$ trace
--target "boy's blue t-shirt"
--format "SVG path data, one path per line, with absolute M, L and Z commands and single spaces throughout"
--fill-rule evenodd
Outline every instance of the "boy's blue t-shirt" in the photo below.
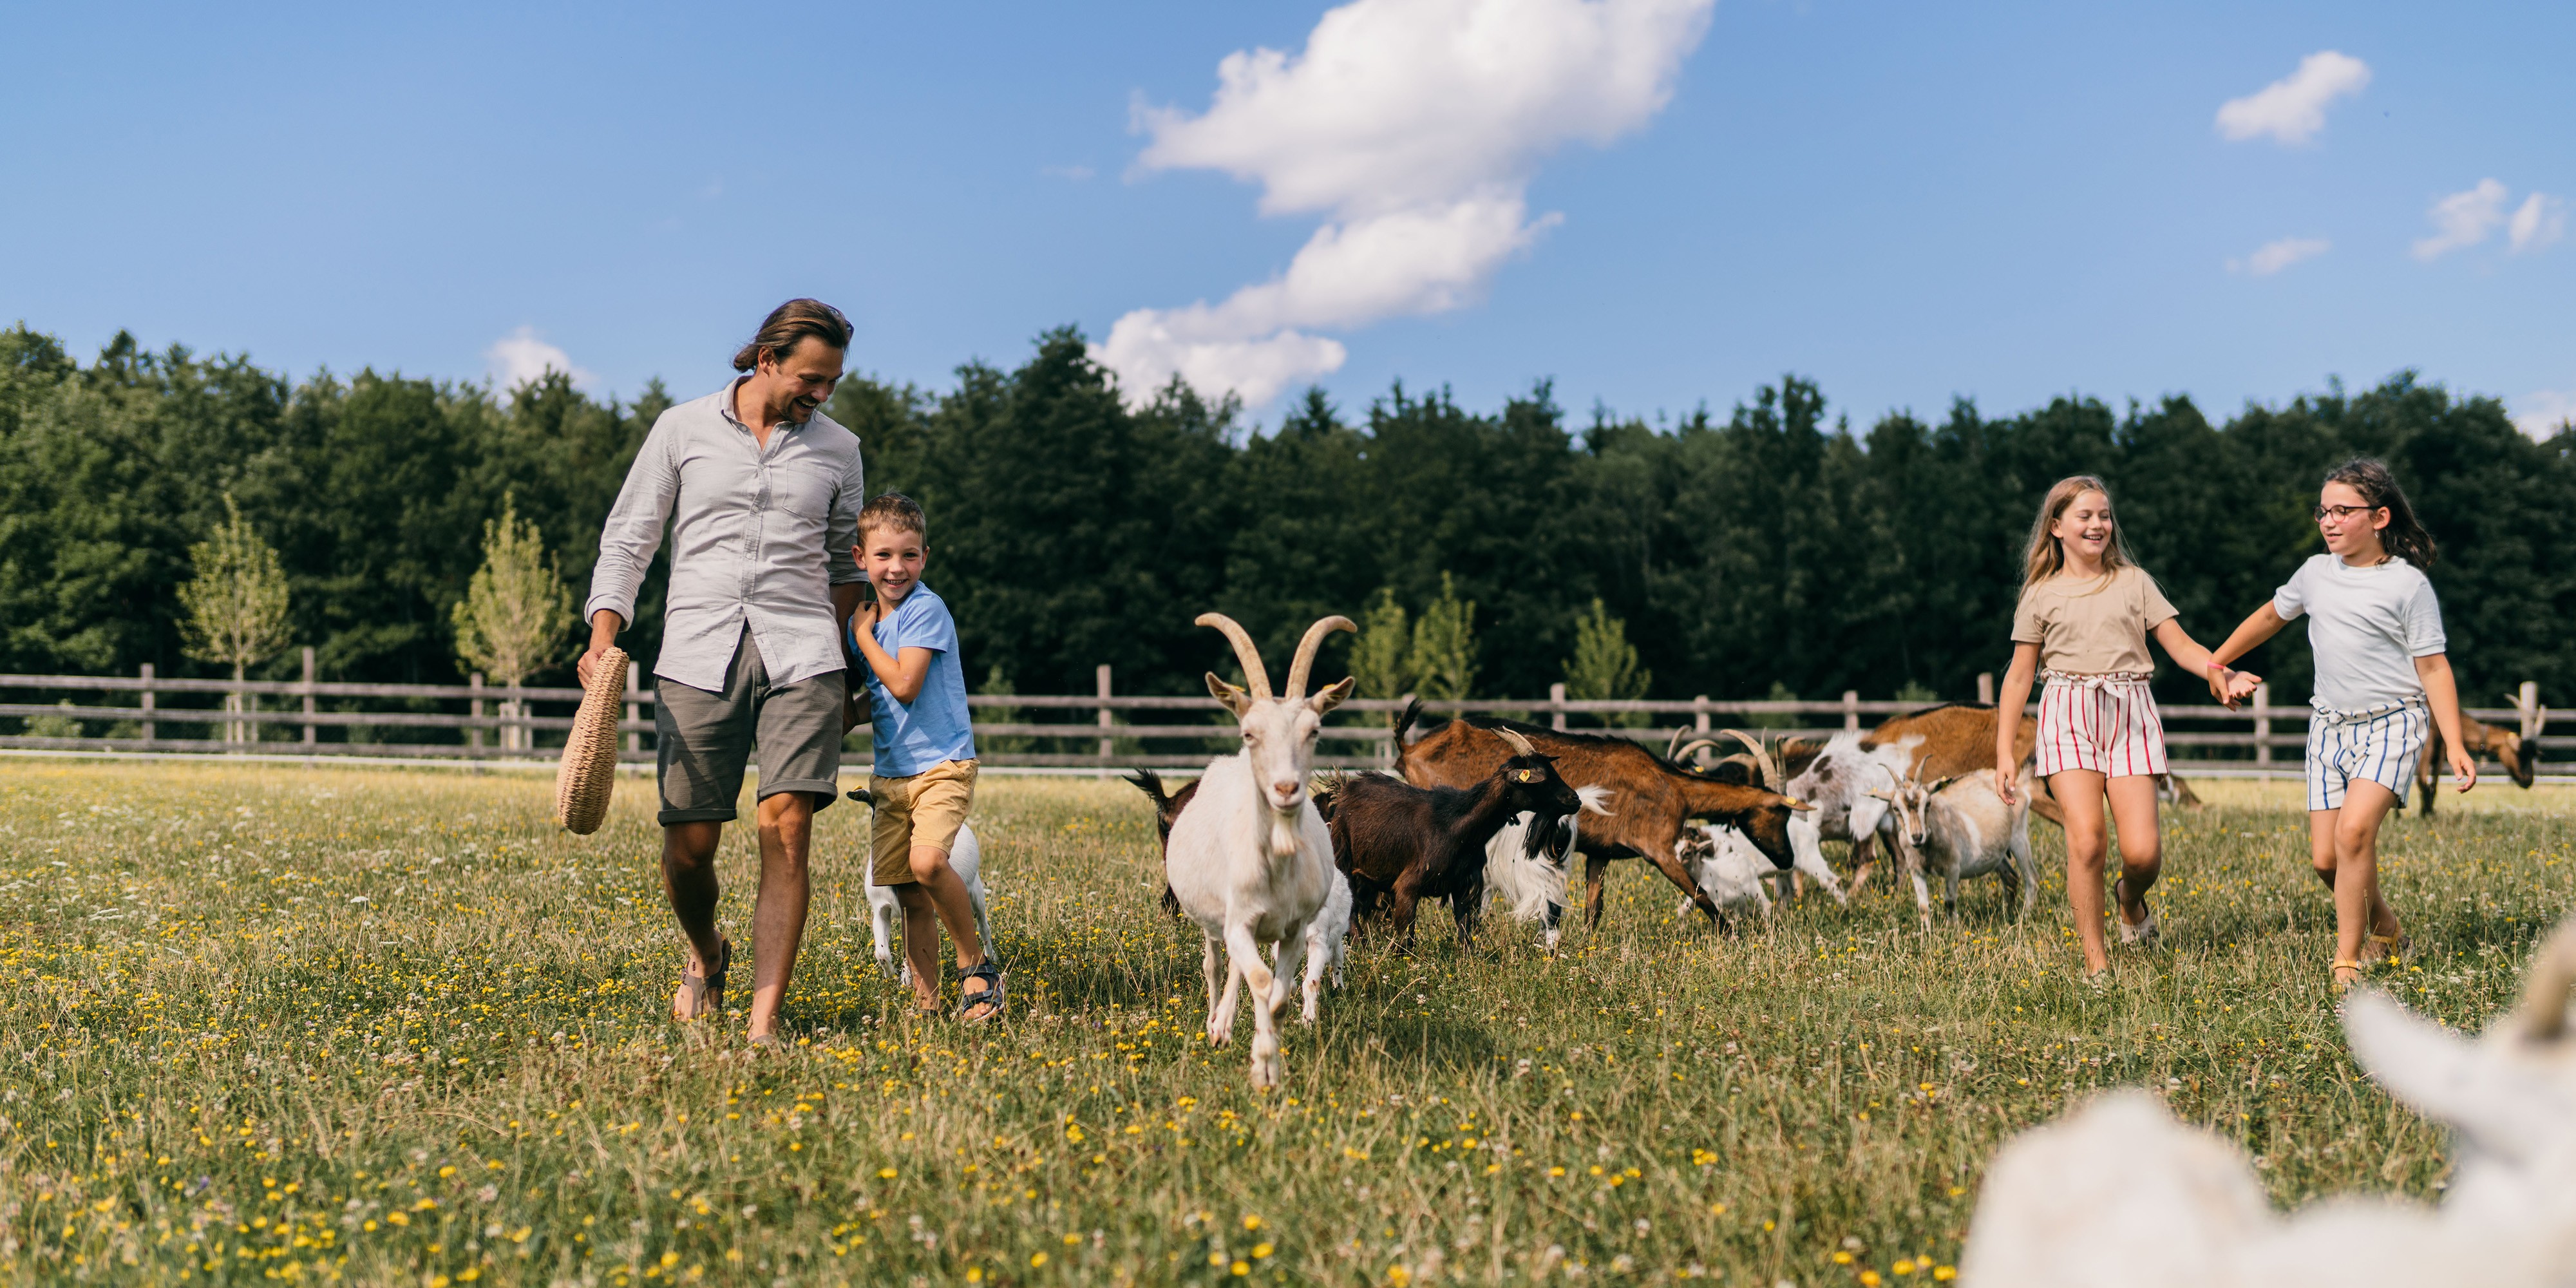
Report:
M 897 702 L 860 655 L 854 635 L 844 643 L 865 676 L 873 713 L 874 774 L 885 777 L 909 777 L 945 761 L 974 759 L 976 755 L 954 621 L 941 596 L 918 583 L 893 612 L 875 625 L 873 634 L 881 648 L 898 659 L 904 647 L 933 649 L 933 656 L 916 700 L 908 705 Z

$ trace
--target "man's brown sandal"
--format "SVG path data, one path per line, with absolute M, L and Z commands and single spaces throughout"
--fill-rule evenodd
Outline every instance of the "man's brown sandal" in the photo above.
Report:
M 721 1014 L 732 952 L 729 940 L 721 940 L 716 966 L 703 976 L 684 969 L 679 990 L 674 994 L 673 1008 L 675 1019 L 687 1022 Z

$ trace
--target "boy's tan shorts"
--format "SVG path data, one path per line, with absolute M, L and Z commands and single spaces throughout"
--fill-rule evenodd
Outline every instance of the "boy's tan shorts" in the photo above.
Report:
M 918 846 L 950 851 L 971 807 L 979 763 L 972 759 L 943 761 L 916 775 L 892 778 L 870 775 L 870 793 L 873 800 L 871 883 L 883 887 L 915 882 L 909 861 L 909 851 Z

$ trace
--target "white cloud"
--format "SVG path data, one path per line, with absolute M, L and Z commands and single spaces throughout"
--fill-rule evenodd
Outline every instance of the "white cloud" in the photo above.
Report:
M 2240 141 L 2268 134 L 2282 144 L 2305 144 L 2325 126 L 2325 107 L 2335 99 L 2359 93 L 2371 80 L 2371 70 L 2362 61 L 2328 49 L 2305 57 L 2294 73 L 2254 94 L 2223 103 L 2216 117 L 2217 128 L 2227 139 Z
M 2545 439 L 2555 434 L 2563 426 L 2576 419 L 2576 389 L 2534 392 L 2519 401 L 2512 417 L 2518 427 L 2534 438 Z
M 1322 213 L 1326 219 L 1279 277 L 1240 289 L 1219 304 L 1133 311 L 1118 319 L 1094 357 L 1117 372 L 1131 396 L 1143 396 L 1177 373 L 1209 393 L 1230 388 L 1257 407 L 1293 383 L 1337 369 L 1347 355 L 1342 344 L 1306 332 L 1457 309 L 1476 300 L 1501 264 L 1528 250 L 1558 216 L 1528 214 L 1525 190 L 1540 160 L 1569 141 L 1604 145 L 1640 127 L 1669 101 L 1677 70 L 1702 37 L 1713 0 L 1357 0 L 1322 16 L 1299 55 L 1266 49 L 1231 54 L 1219 64 L 1219 88 L 1204 114 L 1139 106 L 1135 124 L 1152 138 L 1137 163 L 1144 169 L 1216 169 L 1261 186 L 1263 214 Z
M 488 375 L 495 388 L 505 395 L 523 383 L 541 378 L 547 370 L 561 371 L 570 376 L 576 386 L 589 389 L 596 381 L 591 373 L 574 365 L 565 350 L 543 340 L 532 326 L 523 325 L 499 340 L 485 351 Z
M 2509 222 L 2508 231 L 2511 249 L 2515 252 L 2540 249 L 2558 240 L 2565 228 L 2565 201 L 2533 191 L 2514 213 Z
M 2265 244 L 2243 260 L 2231 259 L 2226 262 L 2229 272 L 2244 272 L 2256 276 L 2270 276 L 2300 261 L 2320 255 L 2330 249 L 2330 243 L 2323 239 L 2290 237 L 2279 239 Z
M 2509 190 L 2496 179 L 2486 178 L 2473 188 L 2440 198 L 2427 213 L 2438 232 L 2413 244 L 2413 255 L 2426 261 L 2481 242 L 2506 220 L 2502 209 Z

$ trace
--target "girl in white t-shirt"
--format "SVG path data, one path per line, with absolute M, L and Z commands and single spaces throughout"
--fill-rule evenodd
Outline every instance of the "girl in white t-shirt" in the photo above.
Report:
M 2376 871 L 2376 839 L 2381 823 L 2410 787 L 2430 724 L 2439 727 L 2459 792 L 2475 786 L 2475 763 L 2463 748 L 2458 703 L 2436 596 L 2423 572 L 2436 558 L 2436 547 L 2384 463 L 2358 457 L 2328 474 L 2314 513 L 2329 552 L 2311 557 L 2213 653 L 2213 664 L 2231 697 L 2250 694 L 2260 677 L 2222 669 L 2300 615 L 2307 615 L 2316 675 L 2305 761 L 2313 867 L 2335 896 L 2338 932 L 2332 975 L 2335 991 L 2347 990 L 2365 967 L 2402 954 L 2406 945 L 2401 924 L 2381 894 Z
M 2123 871 L 2116 886 L 2120 941 L 2153 946 L 2160 932 L 2145 896 L 2161 872 L 2156 777 L 2166 772 L 2162 726 L 2149 685 L 2154 663 L 2147 649 L 2150 635 L 2179 663 L 2205 675 L 2208 653 L 2183 630 L 2169 601 L 2129 554 L 2101 479 L 2080 474 L 2056 482 L 2043 500 L 2025 549 L 2025 581 L 2012 625 L 2013 657 L 1999 696 L 1995 786 L 2006 801 L 2015 799 L 2019 765 L 2016 744 L 2022 709 L 2036 681 L 2044 680 L 2037 709 L 2037 772 L 2065 813 L 2069 896 L 2089 981 L 2101 982 L 2107 969 L 2103 880 L 2107 861 L 2106 811 L 2117 822 Z

